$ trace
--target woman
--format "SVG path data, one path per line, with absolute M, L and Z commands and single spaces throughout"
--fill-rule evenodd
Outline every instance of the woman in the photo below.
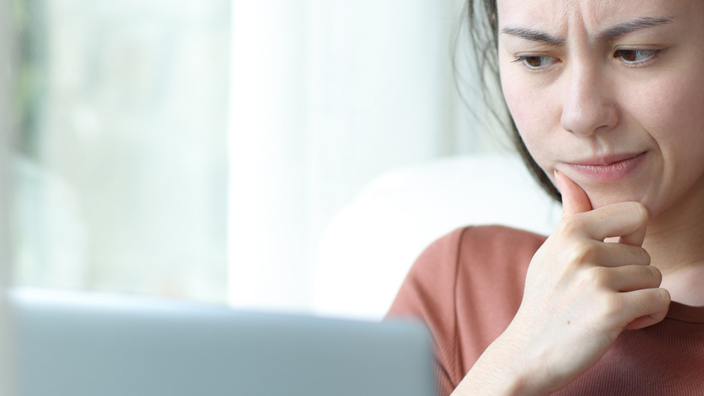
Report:
M 548 395 L 648 395 L 703 394 L 704 388 L 704 170 L 704 1 L 693 0 L 487 0 L 482 6 L 495 40 L 490 47 L 497 59 L 503 95 L 519 136 L 518 147 L 545 189 L 563 202 L 563 219 L 549 238 L 501 227 L 470 227 L 456 231 L 434 243 L 420 256 L 403 285 L 389 315 L 417 315 L 427 322 L 435 340 L 440 386 L 444 395 Z

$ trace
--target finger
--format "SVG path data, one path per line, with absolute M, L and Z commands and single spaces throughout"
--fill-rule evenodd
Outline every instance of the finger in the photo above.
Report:
M 610 237 L 622 237 L 627 243 L 624 244 L 639 246 L 642 242 L 644 236 L 643 231 L 648 221 L 648 215 L 647 211 L 643 205 L 637 202 L 621 202 L 596 209 L 586 213 L 579 213 L 567 219 L 563 220 L 564 226 L 569 228 L 568 230 L 579 234 L 587 238 L 600 241 Z
M 656 267 L 650 266 L 629 265 L 625 266 L 609 268 L 598 268 L 605 274 L 606 286 L 612 290 L 620 292 L 629 292 L 646 289 L 652 289 L 657 288 L 661 285 L 662 277 L 661 273 Z
M 647 266 L 651 263 L 651 257 L 643 247 L 621 244 L 606 243 L 594 241 L 595 246 L 591 261 L 596 265 L 606 267 L 618 267 L 630 265 Z
M 624 235 L 619 238 L 619 244 L 623 244 L 635 246 L 641 246 L 643 243 L 646 235 L 646 231 L 647 223 L 649 219 L 649 214 L 646 207 L 643 204 L 641 209 L 644 213 L 642 215 L 645 219 L 645 223 L 639 228 L 631 234 Z
M 662 318 L 658 315 L 648 315 L 637 318 L 625 327 L 630 330 L 636 330 L 651 326 L 658 323 L 664 319 L 664 315 Z
M 556 187 L 560 192 L 562 197 L 563 211 L 562 217 L 563 219 L 578 213 L 586 212 L 592 210 L 592 205 L 586 193 L 581 187 L 562 173 L 554 169 L 554 175 Z
M 625 328 L 634 330 L 649 326 L 658 323 L 664 319 L 667 314 L 671 300 L 669 292 L 666 289 L 660 288 L 647 289 L 618 294 L 623 299 L 624 309 L 622 312 L 625 316 L 628 323 Z

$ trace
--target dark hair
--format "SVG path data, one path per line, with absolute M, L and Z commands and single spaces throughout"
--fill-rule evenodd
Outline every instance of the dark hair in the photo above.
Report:
M 528 151 L 507 108 L 505 101 L 502 96 L 501 103 L 495 103 L 491 98 L 488 85 L 493 84 L 500 88 L 498 60 L 498 21 L 496 0 L 467 0 L 463 14 L 463 18 L 467 25 L 476 67 L 483 99 L 493 116 L 510 131 L 510 139 L 530 172 L 543 190 L 551 197 L 561 203 L 561 195 L 545 173 L 534 160 Z M 461 34 L 461 30 L 457 33 Z

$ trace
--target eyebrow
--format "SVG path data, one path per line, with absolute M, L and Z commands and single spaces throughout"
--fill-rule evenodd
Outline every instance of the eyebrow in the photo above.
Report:
M 531 29 L 526 28 L 510 27 L 506 27 L 502 29 L 501 33 L 519 37 L 528 40 L 542 43 L 557 46 L 563 45 L 565 40 L 551 35 L 550 34 Z
M 644 17 L 622 23 L 611 27 L 601 32 L 596 36 L 595 40 L 600 42 L 614 40 L 625 35 L 642 29 L 649 28 L 671 23 L 674 18 L 663 15 L 662 17 Z M 506 27 L 501 30 L 501 34 L 507 34 L 519 37 L 527 40 L 534 41 L 551 45 L 558 46 L 564 45 L 565 41 L 563 38 L 557 37 L 541 31 L 526 28 L 514 27 Z
M 629 33 L 639 30 L 658 26 L 671 23 L 673 19 L 672 17 L 662 16 L 664 17 L 646 17 L 616 25 L 600 33 L 597 37 L 597 41 L 604 41 L 613 40 Z

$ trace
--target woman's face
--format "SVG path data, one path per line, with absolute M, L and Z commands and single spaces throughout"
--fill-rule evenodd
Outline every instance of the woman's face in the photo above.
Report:
M 704 0 L 498 0 L 500 74 L 503 90 L 510 112 L 531 155 L 553 181 L 553 170 L 561 171 L 586 190 L 594 208 L 621 201 L 640 201 L 656 216 L 686 197 L 704 193 Z

